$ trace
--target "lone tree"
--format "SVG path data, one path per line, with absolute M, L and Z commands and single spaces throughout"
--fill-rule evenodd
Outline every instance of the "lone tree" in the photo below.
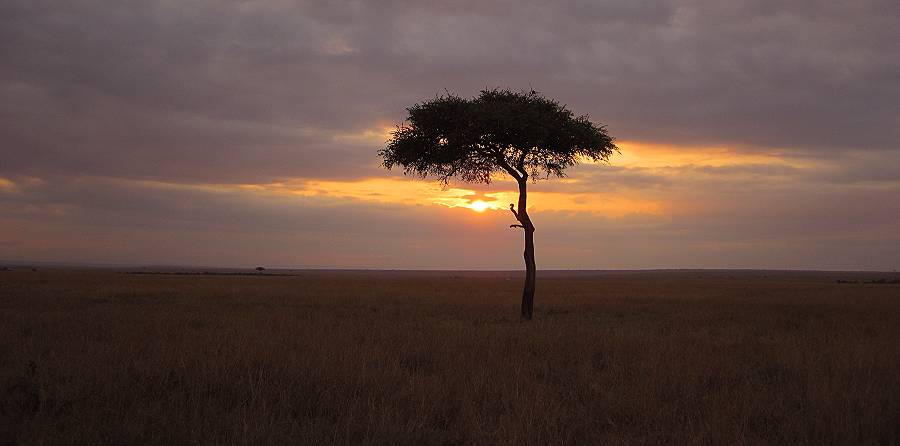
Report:
M 527 320 L 532 319 L 536 277 L 533 235 L 535 228 L 527 211 L 527 180 L 565 176 L 564 170 L 583 159 L 606 161 L 618 149 L 604 126 L 592 123 L 586 115 L 576 116 L 563 105 L 534 91 L 515 92 L 505 89 L 482 90 L 474 99 L 465 99 L 450 93 L 409 107 L 407 120 L 397 126 L 385 148 L 379 151 L 386 169 L 401 165 L 406 174 L 414 174 L 423 178 L 436 177 L 446 186 L 452 177 L 467 182 L 490 183 L 495 175 L 505 173 L 517 181 L 519 190 L 518 205 L 510 204 L 510 209 L 518 223 L 509 226 L 524 230 L 526 275 L 521 304 L 521 317 Z

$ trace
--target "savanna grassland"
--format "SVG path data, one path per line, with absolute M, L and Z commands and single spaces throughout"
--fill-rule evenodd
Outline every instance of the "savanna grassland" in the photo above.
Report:
M 539 273 L 535 321 L 518 321 L 519 273 L 299 272 L 292 276 L 134 275 L 109 270 L 0 271 L 0 443 L 26 444 L 686 444 L 897 444 L 900 440 L 900 284 L 865 282 L 893 274 L 683 271 L 679 272 Z

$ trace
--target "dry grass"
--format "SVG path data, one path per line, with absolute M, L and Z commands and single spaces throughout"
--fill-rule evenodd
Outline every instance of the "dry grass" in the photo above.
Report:
M 297 277 L 141 276 L 102 271 L 44 271 L 0 272 L 0 443 L 41 444 L 653 444 L 898 444 L 900 431 L 900 286 L 888 284 L 836 284 L 833 280 L 860 278 L 845 274 L 683 272 L 558 276 L 539 275 L 536 320 L 527 324 L 516 319 L 520 279 L 494 274 L 412 273 L 304 273 Z

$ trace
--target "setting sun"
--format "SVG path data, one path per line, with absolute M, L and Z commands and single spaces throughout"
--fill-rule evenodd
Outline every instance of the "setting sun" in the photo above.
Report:
M 473 210 L 480 213 L 483 212 L 491 207 L 489 204 L 481 200 L 477 200 L 466 206 Z

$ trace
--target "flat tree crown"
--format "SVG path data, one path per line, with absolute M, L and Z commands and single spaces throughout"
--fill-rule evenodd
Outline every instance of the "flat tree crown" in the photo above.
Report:
M 446 184 L 453 177 L 469 182 L 490 183 L 492 175 L 505 172 L 519 181 L 554 176 L 563 178 L 565 169 L 574 165 L 581 159 L 605 162 L 618 149 L 604 126 L 593 124 L 586 115 L 576 116 L 565 106 L 534 91 L 516 92 L 504 89 L 483 90 L 476 98 L 465 99 L 450 93 L 408 108 L 409 115 L 404 123 L 397 126 L 386 146 L 379 153 L 383 158 L 383 166 L 389 169 L 400 165 L 406 173 L 426 177 L 436 177 Z

